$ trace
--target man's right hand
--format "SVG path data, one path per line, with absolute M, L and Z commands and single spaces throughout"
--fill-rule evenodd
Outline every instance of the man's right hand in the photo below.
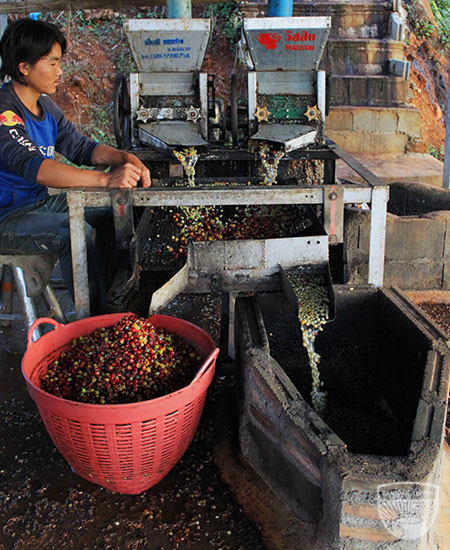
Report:
M 132 164 L 127 162 L 125 164 L 115 167 L 110 173 L 106 174 L 107 178 L 105 187 L 110 188 L 135 188 L 142 176 L 142 172 L 139 168 Z

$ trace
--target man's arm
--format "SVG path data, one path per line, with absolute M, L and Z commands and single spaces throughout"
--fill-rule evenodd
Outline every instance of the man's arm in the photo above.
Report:
M 141 179 L 144 188 L 151 185 L 150 173 L 147 167 L 133 154 L 115 149 L 105 145 L 99 144 L 92 153 L 92 163 L 97 164 L 104 164 L 116 167 L 108 173 L 78 168 L 49 159 L 45 159 L 40 166 L 37 175 L 37 181 L 47 187 L 60 188 L 87 187 L 112 188 L 135 188 Z

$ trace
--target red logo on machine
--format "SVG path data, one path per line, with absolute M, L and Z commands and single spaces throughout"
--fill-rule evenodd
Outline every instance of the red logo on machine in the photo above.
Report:
M 298 42 L 299 41 L 315 41 L 316 37 L 315 33 L 308 33 L 308 32 L 304 30 L 300 32 L 295 32 L 287 29 L 286 33 L 287 35 L 286 40 L 290 40 Z
M 17 114 L 10 110 L 7 110 L 0 114 L 0 125 L 11 126 L 21 125 L 25 128 L 25 124 L 23 121 Z
M 277 42 L 281 39 L 281 35 L 277 33 L 260 33 L 256 38 L 260 44 L 264 46 L 267 50 L 274 49 L 276 48 L 277 44 Z

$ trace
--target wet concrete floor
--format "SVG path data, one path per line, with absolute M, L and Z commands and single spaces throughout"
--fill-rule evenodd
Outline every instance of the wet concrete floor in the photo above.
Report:
M 265 550 L 265 546 L 258 528 L 246 516 L 227 485 L 223 482 L 213 458 L 213 446 L 217 433 L 217 408 L 224 395 L 229 394 L 233 381 L 219 366 L 209 391 L 202 419 L 196 436 L 182 459 L 161 483 L 139 495 L 124 495 L 111 492 L 78 477 L 54 446 L 27 391 L 20 369 L 21 359 L 26 347 L 26 334 L 22 321 L 0 329 L 0 550 L 74 549 L 79 550 L 139 550 L 143 549 L 160 550 L 187 549 L 192 550 Z

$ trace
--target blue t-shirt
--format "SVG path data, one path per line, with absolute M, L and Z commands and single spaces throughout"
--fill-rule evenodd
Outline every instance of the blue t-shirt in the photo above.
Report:
M 65 118 L 60 108 L 46 96 L 42 95 L 38 101 L 42 115 L 38 117 L 28 110 L 15 93 L 12 83 L 8 82 L 0 88 L 0 220 L 16 210 L 33 205 L 48 195 L 47 187 L 38 183 L 36 179 L 40 167 L 45 158 L 52 159 L 56 150 L 72 162 L 78 165 L 92 166 L 91 156 L 94 149 L 98 144 L 80 134 L 72 123 Z

